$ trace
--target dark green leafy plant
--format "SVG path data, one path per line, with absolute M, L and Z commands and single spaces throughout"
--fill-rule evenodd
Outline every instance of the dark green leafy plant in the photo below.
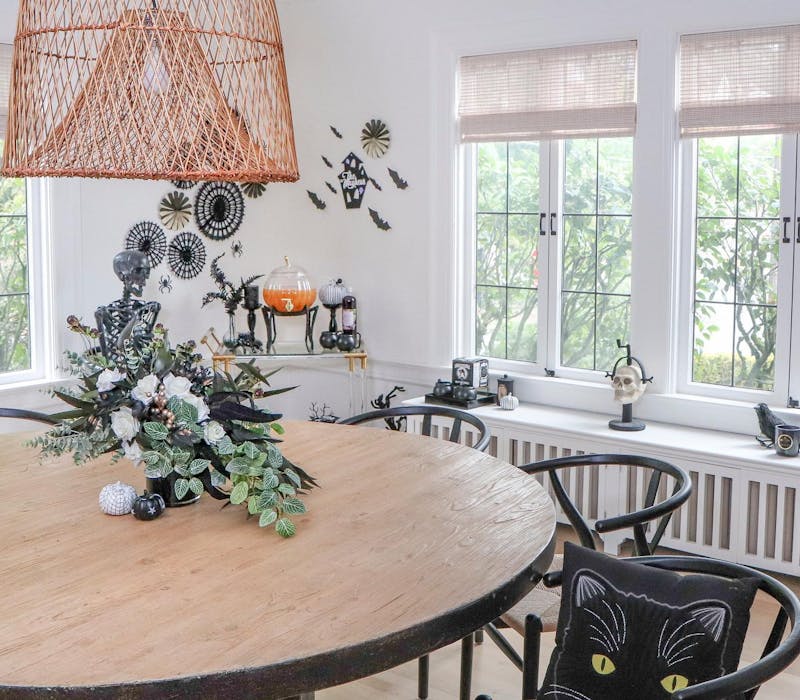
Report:
M 143 464 L 146 477 L 165 478 L 175 474 L 174 491 L 179 500 L 191 492 L 200 495 L 205 491 L 219 499 L 226 499 L 233 505 L 245 505 L 250 516 L 257 516 L 260 527 L 274 526 L 279 535 L 290 537 L 297 531 L 291 516 L 305 514 L 306 507 L 300 497 L 317 484 L 311 476 L 285 458 L 275 443 L 284 430 L 278 422 L 281 416 L 258 409 L 254 399 L 272 396 L 295 388 L 269 389 L 269 379 L 275 372 L 264 374 L 252 363 L 236 364 L 237 374 L 211 372 L 203 363 L 193 340 L 170 348 L 163 326 L 156 326 L 153 342 L 139 350 L 130 345 L 125 348 L 126 367 L 112 367 L 106 358 L 91 349 L 66 356 L 71 369 L 79 379 L 77 388 L 53 392 L 72 409 L 52 416 L 59 424 L 29 443 L 48 457 L 70 453 L 78 464 L 108 453 Z M 80 334 L 82 325 L 72 326 Z

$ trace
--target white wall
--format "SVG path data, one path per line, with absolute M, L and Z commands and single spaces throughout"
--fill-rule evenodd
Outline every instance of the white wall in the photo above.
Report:
M 635 348 L 660 383 L 655 391 L 668 392 L 667 332 L 672 302 L 669 267 L 663 264 L 671 244 L 673 161 L 673 73 L 675 45 L 680 32 L 787 23 L 800 20 L 796 1 L 677 0 L 667 3 L 637 0 L 560 0 L 556 2 L 455 0 L 387 2 L 368 0 L 278 0 L 302 180 L 294 185 L 271 185 L 262 200 L 248 200 L 245 222 L 240 233 L 247 253 L 235 261 L 228 253 L 223 267 L 234 276 L 268 272 L 287 255 L 305 268 L 317 285 L 336 275 L 354 287 L 359 300 L 360 320 L 375 377 L 369 395 L 388 390 L 396 380 L 420 389 L 444 373 L 457 349 L 454 327 L 455 167 L 453 83 L 455 60 L 461 54 L 623 38 L 639 38 L 639 129 L 637 138 L 635 210 L 635 273 L 653 281 L 653 299 L 634 300 Z M 55 212 L 54 236 L 69 246 L 82 267 L 73 274 L 77 311 L 88 320 L 96 305 L 120 295 L 110 262 L 129 227 L 140 219 L 156 219 L 159 198 L 169 190 L 168 184 L 113 181 L 54 182 L 70 211 Z M 369 189 L 363 210 L 346 211 L 337 197 L 326 190 L 323 179 L 336 182 L 319 157 L 323 153 L 336 164 L 352 149 L 357 151 L 360 125 L 374 117 L 385 119 L 392 131 L 392 147 L 383 161 L 366 160 L 368 169 L 385 188 L 381 193 Z M 219 304 L 200 311 L 201 294 L 213 288 L 206 272 L 190 283 L 177 281 L 171 295 L 159 295 L 156 283 L 164 265 L 155 271 L 145 296 L 164 303 L 162 318 L 177 338 L 200 335 L 211 325 L 224 330 L 224 312 Z M 309 393 L 288 402 L 290 411 L 303 416 L 309 400 L 326 400 L 342 412 L 343 377 L 326 373 L 305 376 Z M 534 380 L 520 384 L 523 399 L 564 404 L 576 402 L 564 388 Z M 614 412 L 609 390 L 602 387 L 581 403 Z M 0 0 L 0 33 L 11 28 L 13 0 Z M 390 232 L 379 231 L 370 220 L 365 207 L 374 207 L 393 225 Z M 385 167 L 395 168 L 411 185 L 404 193 L 391 186 Z M 328 200 L 328 209 L 319 213 L 306 197 L 309 188 Z M 227 245 L 208 241 L 209 257 L 227 249 Z M 659 415 L 657 397 L 650 396 L 643 407 Z M 339 142 L 327 128 L 335 124 L 346 137 Z

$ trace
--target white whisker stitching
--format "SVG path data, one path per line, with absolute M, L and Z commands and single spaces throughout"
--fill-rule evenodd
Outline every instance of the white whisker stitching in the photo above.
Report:
M 613 639 L 613 634 L 607 624 L 598 614 L 591 610 L 585 607 L 586 612 L 590 613 L 592 615 L 601 622 L 608 632 L 610 638 Z M 618 643 L 616 647 L 619 651 L 619 647 Z
M 689 647 L 680 647 L 679 645 L 693 637 L 703 637 L 707 636 L 703 633 L 692 633 L 680 638 L 672 645 L 666 651 L 664 655 L 665 658 L 683 653 L 684 649 Z

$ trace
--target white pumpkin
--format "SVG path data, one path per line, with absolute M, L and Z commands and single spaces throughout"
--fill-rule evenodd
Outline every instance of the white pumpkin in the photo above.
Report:
M 132 510 L 133 504 L 138 495 L 136 489 L 132 486 L 119 481 L 105 486 L 104 486 L 99 495 L 99 504 L 102 511 L 107 514 L 116 516 L 129 514 Z
M 512 394 L 508 394 L 500 399 L 500 405 L 501 409 L 506 410 L 515 410 L 519 405 L 519 400 Z

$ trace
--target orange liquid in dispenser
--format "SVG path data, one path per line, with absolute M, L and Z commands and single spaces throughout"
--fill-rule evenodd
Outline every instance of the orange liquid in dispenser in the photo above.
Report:
M 279 312 L 297 312 L 302 311 L 307 307 L 313 305 L 316 297 L 316 289 L 265 289 L 263 291 L 263 297 L 266 304 Z

